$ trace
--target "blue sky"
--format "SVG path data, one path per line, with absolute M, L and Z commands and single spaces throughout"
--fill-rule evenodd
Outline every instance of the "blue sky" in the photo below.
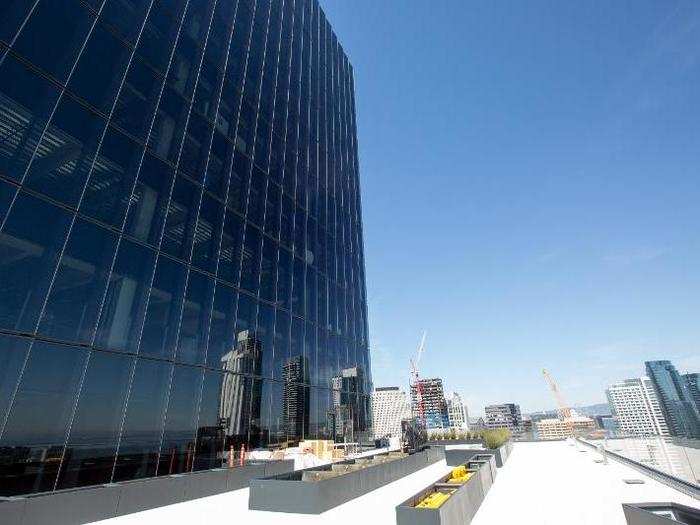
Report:
M 449 390 L 461 392 L 476 414 L 488 403 L 514 401 L 527 411 L 554 406 L 540 371 L 548 367 L 570 404 L 604 402 L 604 387 L 613 381 L 642 374 L 645 358 L 670 358 L 682 370 L 700 368 L 700 2 L 649 0 L 568 2 L 558 0 L 506 1 L 320 0 L 355 69 L 371 340 L 375 386 L 408 384 L 408 359 L 415 351 L 423 329 L 429 330 L 421 375 L 443 377 Z

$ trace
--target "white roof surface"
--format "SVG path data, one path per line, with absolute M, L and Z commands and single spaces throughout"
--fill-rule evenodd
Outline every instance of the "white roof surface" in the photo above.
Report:
M 700 508 L 700 502 L 658 482 L 622 464 L 609 460 L 607 465 L 594 462 L 600 456 L 590 449 L 561 442 L 539 442 L 535 443 L 516 443 L 508 462 L 499 471 L 495 482 L 473 521 L 472 525 L 497 525 L 509 523 L 547 525 L 605 525 L 626 524 L 620 503 L 626 502 L 671 501 Z M 102 521 L 102 525 L 160 524 L 179 525 L 230 523 L 250 525 L 265 524 L 337 524 L 370 525 L 395 523 L 395 506 L 448 472 L 450 468 L 442 461 L 411 475 L 319 515 L 290 514 L 248 510 L 248 489 L 244 489 Z M 642 485 L 627 485 L 623 480 L 628 478 L 645 479 Z

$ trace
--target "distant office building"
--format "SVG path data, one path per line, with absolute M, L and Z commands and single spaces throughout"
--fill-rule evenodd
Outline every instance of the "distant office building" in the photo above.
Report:
M 411 408 L 405 391 L 399 389 L 399 387 L 380 387 L 375 389 L 372 395 L 372 408 L 374 437 L 376 438 L 401 436 L 401 420 L 411 417 Z
M 453 428 L 457 428 L 468 429 L 468 411 L 467 406 L 463 402 L 460 395 L 456 392 L 452 392 L 446 401 L 447 406 L 449 426 Z
M 484 422 L 487 429 L 506 428 L 512 432 L 520 431 L 522 427 L 522 417 L 519 405 L 511 403 L 492 405 L 485 407 L 485 415 Z
M 470 431 L 475 432 L 481 431 L 486 429 L 485 423 L 484 422 L 484 418 L 480 417 L 475 417 L 477 418 L 469 418 L 469 429 Z
M 562 420 L 558 418 L 547 418 L 537 421 L 535 424 L 538 439 L 545 440 L 564 439 L 571 436 L 571 428 Z
M 670 435 L 674 436 L 692 438 L 700 438 L 700 416 L 685 382 L 670 361 L 661 360 L 645 362 L 647 374 L 651 380 L 658 397 L 661 409 L 667 422 Z
M 693 400 L 696 408 L 699 413 L 700 411 L 700 374 L 696 373 L 689 373 L 682 376 L 684 382 L 690 396 Z
M 449 427 L 449 420 L 443 386 L 442 379 L 438 378 L 419 379 L 423 409 L 423 414 L 428 429 Z M 418 400 L 418 388 L 416 384 L 411 384 L 411 395 L 412 411 L 414 416 L 419 416 L 420 412 Z
M 661 409 L 658 397 L 651 381 L 648 377 L 642 377 L 625 380 L 611 385 L 606 391 L 611 413 L 615 420 L 619 431 L 621 435 L 653 435 L 668 436 L 669 432 L 665 417 Z
M 596 426 L 595 421 L 587 416 L 583 416 L 574 412 L 571 416 L 563 419 L 557 418 L 548 418 L 540 420 L 535 424 L 537 432 L 538 438 L 543 440 L 562 439 L 576 435 L 584 435 L 595 430 Z

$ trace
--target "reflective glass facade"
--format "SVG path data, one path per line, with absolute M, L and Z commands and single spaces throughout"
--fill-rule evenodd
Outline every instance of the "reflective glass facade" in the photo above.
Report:
M 316 0 L 6 0 L 0 3 L 0 495 L 31 493 L 219 467 L 234 449 L 283 446 L 307 437 L 359 441 L 369 435 L 371 383 L 352 68 Z

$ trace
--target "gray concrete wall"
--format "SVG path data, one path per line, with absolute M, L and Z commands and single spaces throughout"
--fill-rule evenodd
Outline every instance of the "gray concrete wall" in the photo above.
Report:
M 247 487 L 253 478 L 293 471 L 294 461 L 288 460 L 249 464 L 245 466 L 231 469 L 218 469 L 103 485 L 63 491 L 0 499 L 0 524 L 5 525 L 78 525 L 226 492 Z

